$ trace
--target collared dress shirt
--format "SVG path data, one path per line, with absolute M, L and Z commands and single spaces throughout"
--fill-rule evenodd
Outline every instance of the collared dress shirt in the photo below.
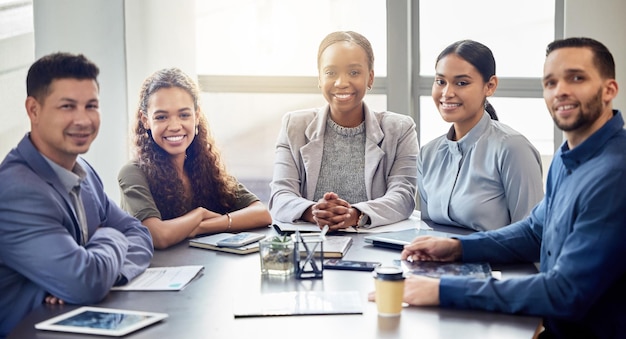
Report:
M 443 277 L 440 282 L 440 302 L 443 307 L 467 308 L 542 316 L 547 330 L 558 337 L 569 338 L 626 338 L 626 192 L 626 133 L 621 112 L 614 110 L 614 117 L 582 143 L 573 149 L 569 149 L 566 141 L 556 153 L 549 170 L 545 197 L 524 220 L 494 231 L 482 232 L 460 237 L 463 250 L 463 261 L 520 262 L 540 262 L 540 273 L 528 276 L 503 280 L 483 280 L 454 277 Z
M 80 197 L 80 188 L 81 182 L 86 178 L 86 173 L 78 162 L 71 171 L 69 171 L 43 155 L 42 156 L 47 162 L 58 177 L 62 185 L 64 186 L 70 197 L 72 202 L 72 209 L 75 215 L 77 222 L 80 227 L 80 244 L 84 246 L 87 244 L 89 237 L 89 232 L 83 203 Z

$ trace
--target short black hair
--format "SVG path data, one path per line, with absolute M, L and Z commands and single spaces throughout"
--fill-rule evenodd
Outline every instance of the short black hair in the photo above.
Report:
M 33 97 L 39 101 L 42 101 L 48 93 L 51 83 L 56 79 L 66 79 L 68 78 L 81 80 L 88 79 L 94 80 L 99 87 L 97 77 L 99 73 L 99 68 L 91 61 L 81 54 L 73 54 L 62 52 L 58 52 L 43 56 L 30 66 L 26 81 L 27 95 Z
M 584 37 L 572 37 L 568 38 L 556 40 L 547 45 L 546 56 L 557 49 L 570 47 L 589 48 L 592 52 L 594 56 L 593 61 L 601 76 L 608 79 L 615 79 L 616 74 L 614 58 L 611 53 L 605 45 L 595 39 Z

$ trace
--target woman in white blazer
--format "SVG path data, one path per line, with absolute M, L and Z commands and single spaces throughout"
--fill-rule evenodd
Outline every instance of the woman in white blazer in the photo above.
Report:
M 368 39 L 350 30 L 330 33 L 320 44 L 318 55 L 319 87 L 328 103 L 325 107 L 289 112 L 284 116 L 276 147 L 276 154 L 269 206 L 274 219 L 283 222 L 303 220 L 315 223 L 321 227 L 327 225 L 333 230 L 350 227 L 373 227 L 400 221 L 409 217 L 415 208 L 416 182 L 416 162 L 419 149 L 415 124 L 411 117 L 391 112 L 372 112 L 363 101 L 366 91 L 371 89 L 374 78 L 372 49 Z

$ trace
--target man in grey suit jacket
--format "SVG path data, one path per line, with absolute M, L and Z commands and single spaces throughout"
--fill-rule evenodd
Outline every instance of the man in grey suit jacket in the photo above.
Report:
M 26 109 L 31 122 L 31 130 L 7 156 L 0 166 L 0 297 L 0 337 L 4 337 L 27 313 L 44 302 L 55 303 L 92 304 L 103 299 L 114 284 L 122 284 L 142 273 L 148 266 L 153 254 L 152 239 L 147 229 L 136 219 L 131 217 L 112 202 L 104 192 L 102 182 L 92 167 L 77 155 L 87 152 L 97 133 L 100 125 L 98 67 L 81 55 L 57 53 L 41 57 L 28 71 Z

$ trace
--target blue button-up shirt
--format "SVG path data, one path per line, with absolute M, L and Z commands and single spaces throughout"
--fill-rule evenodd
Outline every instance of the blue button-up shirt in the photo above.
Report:
M 572 150 L 565 142 L 556 153 L 549 170 L 545 197 L 526 219 L 498 230 L 461 237 L 464 261 L 479 261 L 488 260 L 492 262 L 540 261 L 540 272 L 534 275 L 500 281 L 471 279 L 454 277 L 440 279 L 440 300 L 442 306 L 480 309 L 543 316 L 546 329 L 561 337 L 577 337 L 626 338 L 626 222 L 626 133 L 621 113 L 614 110 L 614 117 L 582 143 Z

